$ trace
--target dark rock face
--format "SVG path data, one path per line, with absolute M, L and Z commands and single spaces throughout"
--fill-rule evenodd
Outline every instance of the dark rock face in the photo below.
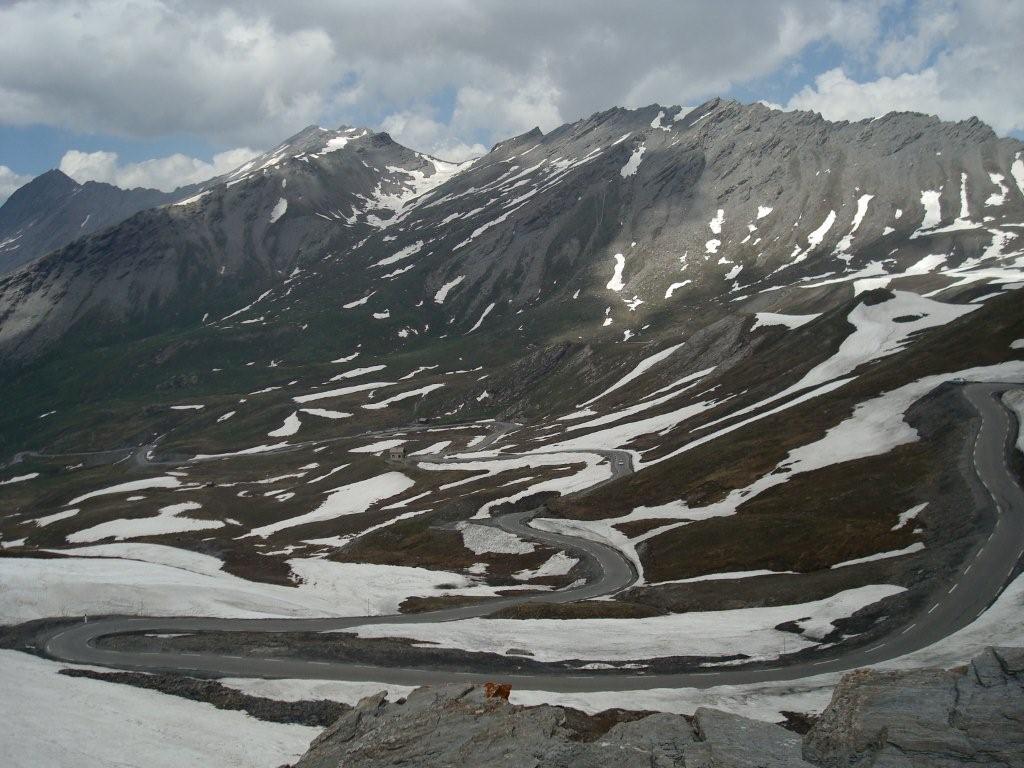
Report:
M 45 172 L 16 191 L 0 208 L 0 275 L 9 272 L 73 241 L 119 223 L 140 211 L 168 203 L 191 194 L 192 186 L 171 192 L 140 188 L 127 190 L 99 182 L 78 183 L 59 170 Z
M 784 768 L 810 765 L 801 759 L 801 737 L 776 725 L 755 721 L 712 709 L 699 708 L 692 719 L 670 714 L 653 714 L 626 720 L 627 713 L 602 713 L 592 716 L 554 706 L 518 707 L 486 695 L 484 689 L 473 686 L 450 686 L 436 689 L 419 688 L 403 703 L 387 703 L 384 693 L 365 699 L 320 736 L 296 768 L 376 768 L 380 766 L 414 765 L 419 766 L 483 765 L 500 767 L 541 766 L 584 768 L 603 766 L 641 767 L 700 766 L 728 766 L 732 768 Z
M 611 712 L 591 716 L 557 706 L 520 707 L 487 695 L 483 687 L 467 686 L 416 689 L 406 701 L 388 702 L 384 692 L 363 700 L 316 739 L 295 768 L 356 768 L 469 766 L 578 768 L 698 766 L 702 768 L 807 768 L 811 766 L 885 766 L 895 768 L 975 765 L 1024 766 L 1024 649 L 989 649 L 965 668 L 950 671 L 931 669 L 902 672 L 856 671 L 844 677 L 825 712 L 805 738 L 780 726 L 706 708 L 698 709 L 691 718 L 676 715 Z
M 358 241 L 379 230 L 400 212 L 403 201 L 445 177 L 457 166 L 434 160 L 394 143 L 387 134 L 347 128 L 331 131 L 312 126 L 232 172 L 194 187 L 137 199 L 138 204 L 97 232 L 85 210 L 71 214 L 60 203 L 34 204 L 29 183 L 3 207 L 12 223 L 5 228 L 0 215 L 0 244 L 12 230 L 10 249 L 25 241 L 23 218 L 45 214 L 58 222 L 83 223 L 82 231 L 32 250 L 36 255 L 64 246 L 29 265 L 21 257 L 7 266 L 25 265 L 7 276 L 0 261 L 0 343 L 17 357 L 28 357 L 58 340 L 78 324 L 92 340 L 148 335 L 167 328 L 202 325 L 202 319 L 228 313 L 270 286 L 280 286 L 299 261 L 347 252 Z M 102 187 L 120 194 L 136 195 L 107 185 L 77 185 L 61 173 L 73 201 Z M 107 209 L 117 212 L 118 206 L 103 202 Z
M 989 649 L 964 668 L 953 670 L 918 670 L 907 672 L 884 672 L 862 670 L 846 675 L 834 693 L 832 701 L 805 740 L 804 756 L 822 766 L 883 766 L 904 767 L 981 765 L 1004 766 L 1024 765 L 1024 649 Z
M 655 714 L 636 721 L 615 724 L 603 733 L 578 728 L 579 713 L 548 706 L 525 708 L 513 706 L 499 698 L 487 698 L 483 688 L 472 686 L 451 686 L 435 689 L 416 689 L 404 703 L 388 703 L 384 693 L 365 699 L 313 742 L 309 752 L 297 763 L 297 768 L 394 766 L 401 765 L 432 766 L 466 765 L 517 768 L 542 765 L 587 768 L 602 766 L 671 766 L 683 764 L 687 748 L 697 742 L 694 730 L 683 717 Z

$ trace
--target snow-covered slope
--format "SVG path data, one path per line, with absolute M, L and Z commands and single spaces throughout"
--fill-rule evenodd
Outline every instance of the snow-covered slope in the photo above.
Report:
M 158 768 L 200 765 L 212 767 L 263 766 L 271 768 L 298 758 L 319 732 L 317 728 L 261 722 L 241 712 L 219 710 L 211 705 L 122 685 L 60 675 L 63 665 L 15 651 L 1 650 L 0 673 L 8 692 L 19 691 L 18 696 L 6 695 L 0 702 L 0 749 L 9 768 L 76 765 L 82 768 L 106 768 L 113 765 L 143 765 Z
M 0 398 L 0 450 L 5 458 L 37 448 L 0 472 L 1 542 L 80 601 L 73 581 L 110 583 L 95 565 L 38 558 L 38 552 L 111 537 L 125 546 L 158 544 L 205 554 L 227 573 L 202 578 L 217 600 L 203 610 L 226 610 L 226 587 L 262 580 L 238 610 L 271 611 L 265 600 L 292 597 L 307 611 L 323 605 L 310 562 L 359 580 L 360 567 L 415 569 L 370 602 L 389 611 L 416 597 L 435 603 L 508 589 L 558 589 L 585 575 L 572 557 L 480 529 L 479 521 L 510 505 L 547 506 L 537 525 L 611 543 L 631 560 L 641 580 L 608 609 L 661 617 L 671 636 L 678 615 L 765 608 L 763 634 L 736 642 L 752 656 L 789 633 L 796 648 L 871 640 L 920 605 L 990 530 L 964 455 L 974 416 L 959 394 L 962 381 L 1019 382 L 1024 375 L 1023 318 L 1017 290 L 1024 285 L 1024 190 L 1012 183 L 1024 148 L 974 120 L 952 124 L 910 113 L 851 123 L 715 100 L 690 111 L 667 107 L 612 109 L 545 134 L 532 130 L 459 167 L 425 156 L 363 129 L 311 127 L 180 204 L 150 210 L 0 280 Z M 850 592 L 868 597 L 834 612 L 814 609 Z M 161 611 L 190 606 L 165 591 Z M 343 603 L 354 611 L 362 599 L 357 589 Z

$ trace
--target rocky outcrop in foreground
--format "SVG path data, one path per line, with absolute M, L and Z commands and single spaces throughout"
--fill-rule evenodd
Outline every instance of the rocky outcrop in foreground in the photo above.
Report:
M 884 766 L 888 768 L 978 765 L 995 766 L 1024 766 L 1024 649 L 989 649 L 965 667 L 952 670 L 931 669 L 902 672 L 856 671 L 844 677 L 823 714 L 804 737 L 782 727 L 707 708 L 698 709 L 692 717 L 615 710 L 592 716 L 556 706 L 519 707 L 506 702 L 504 690 L 466 685 L 416 689 L 406 700 L 388 702 L 384 693 L 365 699 L 317 738 L 295 768 L 382 768 L 386 766 L 524 768 L 601 768 L 618 767 L 785 768 L 800 766 Z

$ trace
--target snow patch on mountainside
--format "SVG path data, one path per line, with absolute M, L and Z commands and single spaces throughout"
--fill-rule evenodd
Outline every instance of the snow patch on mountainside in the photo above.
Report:
M 114 494 L 121 494 L 153 488 L 177 488 L 181 486 L 181 482 L 176 476 L 168 475 L 159 477 L 130 481 L 90 492 L 76 497 L 67 502 L 67 506 L 72 506 L 97 497 Z
M 865 194 L 859 197 L 857 203 L 857 209 L 851 227 L 849 231 L 836 246 L 835 255 L 845 261 L 849 261 L 851 257 L 849 253 L 852 243 L 854 235 L 860 226 L 867 212 L 868 205 L 875 195 Z
M 1024 390 L 1018 389 L 1008 391 L 1004 394 L 1002 399 L 1006 406 L 1012 410 L 1016 418 L 1017 424 L 1017 436 L 1015 442 L 1016 449 L 1020 452 L 1024 454 Z
M 458 285 L 465 279 L 465 275 L 459 275 L 459 276 L 441 286 L 434 295 L 434 301 L 438 304 L 443 304 L 449 292 Z
M 1011 166 L 1011 173 L 1022 197 L 1024 197 L 1024 160 L 1021 159 L 1021 153 L 1018 152 Z
M 352 309 L 366 304 L 372 296 L 376 294 L 376 291 L 372 291 L 362 297 L 342 305 L 342 309 Z M 336 363 L 340 361 L 332 361 Z
M 415 485 L 415 482 L 398 472 L 389 472 L 384 474 L 334 489 L 316 509 L 306 514 L 253 529 L 248 536 L 259 536 L 264 538 L 284 529 L 330 520 L 343 516 L 365 512 L 378 502 L 404 492 Z
M 64 615 L 71 609 L 77 614 L 113 614 L 245 618 L 357 616 L 367 613 L 386 614 L 397 612 L 399 604 L 411 595 L 452 594 L 450 590 L 438 589 L 439 584 L 452 585 L 463 594 L 494 595 L 494 590 L 458 573 L 410 567 L 336 562 L 314 558 L 293 558 L 287 562 L 298 581 L 294 587 L 248 581 L 224 572 L 219 558 L 156 544 L 120 543 L 54 550 L 70 557 L 58 558 L 0 558 L 0 582 L 6 586 L 0 593 L 0 614 L 13 623 Z
M 513 534 L 492 526 L 488 526 L 472 523 L 460 523 L 458 529 L 462 535 L 464 546 L 475 554 L 480 555 L 489 553 L 512 554 L 527 554 L 535 551 L 535 546 Z
M 386 266 L 408 258 L 420 252 L 424 244 L 423 240 L 419 240 L 401 249 L 393 255 L 378 260 L 373 266 Z
M 118 540 L 170 534 L 190 531 L 222 528 L 225 524 L 218 520 L 206 520 L 187 517 L 181 513 L 200 509 L 202 505 L 196 502 L 184 502 L 162 507 L 156 516 L 152 517 L 111 520 L 66 536 L 69 543 L 91 543 L 110 537 Z
M 369 390 L 374 390 L 382 387 L 393 386 L 395 382 L 376 381 L 349 386 L 326 391 L 310 393 L 310 394 L 293 397 L 293 401 L 302 404 L 322 399 L 335 398 Z
M 620 172 L 621 178 L 626 178 L 635 174 L 640 166 L 646 147 L 642 144 L 633 151 L 625 165 L 621 168 Z
M 666 359 L 683 346 L 682 342 L 653 354 L 642 360 L 630 371 L 601 393 L 582 403 L 580 407 L 587 406 L 632 382 L 654 366 Z
M 820 245 L 836 220 L 836 212 L 831 210 L 819 227 L 809 234 L 807 238 L 808 247 L 804 254 L 804 257 Z
M 991 173 L 989 175 L 991 182 L 999 188 L 998 192 L 991 193 L 984 203 L 988 206 L 1000 206 L 1005 203 L 1009 188 L 1003 182 L 1005 177 L 1001 174 Z
M 961 305 L 938 302 L 910 292 L 895 291 L 892 299 L 874 305 L 860 304 L 848 315 L 848 319 L 855 329 L 842 343 L 835 354 L 806 373 L 799 381 L 757 404 L 729 413 L 730 420 L 802 391 L 836 381 L 869 362 L 889 356 L 904 349 L 914 335 L 930 328 L 946 324 L 977 309 L 977 305 Z
M 623 253 L 616 253 L 613 258 L 615 262 L 613 275 L 606 286 L 607 289 L 617 292 L 622 292 L 624 285 L 622 278 L 625 264 L 625 259 Z
M 495 303 L 491 302 L 484 310 L 472 327 L 467 332 L 467 334 L 472 333 L 480 328 L 486 318 L 495 307 Z
M 389 407 L 393 403 L 416 397 L 423 397 L 433 391 L 444 387 L 445 383 L 436 383 L 431 385 L 427 385 L 418 389 L 406 391 L 392 396 L 384 400 L 378 402 L 363 404 L 362 408 L 369 410 L 376 410 Z
M 776 627 L 787 622 L 808 620 L 815 630 L 809 635 L 819 638 L 831 631 L 834 622 L 882 599 L 904 592 L 904 587 L 881 584 L 850 589 L 821 600 L 796 605 L 704 612 L 698 611 L 640 619 L 579 619 L 551 620 L 467 619 L 433 624 L 371 625 L 355 628 L 360 637 L 397 637 L 414 639 L 418 644 L 431 644 L 473 652 L 504 654 L 514 637 L 516 646 L 528 647 L 539 661 L 561 661 L 571 659 L 589 659 L 607 661 L 627 661 L 683 655 L 715 657 L 742 653 L 756 660 L 777 658 L 785 650 L 792 652 L 817 645 L 811 637 L 780 632 Z
M 918 228 L 910 237 L 913 239 L 921 235 L 927 230 L 937 227 L 941 220 L 940 200 L 941 194 L 941 188 L 938 190 L 926 190 L 922 191 L 920 200 L 921 204 L 924 209 L 924 216 L 922 221 Z
M 315 408 L 308 408 L 306 409 L 301 409 L 301 413 L 306 413 L 323 418 L 334 420 L 342 419 L 351 417 L 353 414 L 345 412 Z
M 563 552 L 557 552 L 537 568 L 532 570 L 524 569 L 513 574 L 513 578 L 523 581 L 528 581 L 534 579 L 567 575 L 580 560 L 570 556 Z
M 767 312 L 759 312 L 755 314 L 755 321 L 749 330 L 754 331 L 761 327 L 782 326 L 791 329 L 796 329 L 820 317 L 820 314 L 799 315 L 795 315 Z
M 332 382 L 347 379 L 355 378 L 382 370 L 386 368 L 387 364 L 378 364 L 376 365 L 366 366 L 353 369 L 332 376 L 328 381 Z
M 874 554 L 837 563 L 830 566 L 831 570 L 859 564 L 894 558 L 916 553 L 925 549 L 925 545 L 920 542 L 916 542 L 900 550 L 888 551 Z
M 293 435 L 297 433 L 301 426 L 301 420 L 299 419 L 298 412 L 294 412 L 286 417 L 282 425 L 266 434 L 271 437 L 285 437 Z
M 275 223 L 286 213 L 288 206 L 288 201 L 283 197 L 278 199 L 278 200 L 271 212 L 269 220 L 271 224 Z

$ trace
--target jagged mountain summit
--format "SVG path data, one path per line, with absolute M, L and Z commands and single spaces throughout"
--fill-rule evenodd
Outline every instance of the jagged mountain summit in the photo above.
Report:
M 4 280 L 1 334 L 12 357 L 32 357 L 67 333 L 81 329 L 82 318 L 89 317 L 89 335 L 95 334 L 95 324 L 136 324 L 147 330 L 190 323 L 246 296 L 246 292 L 277 285 L 303 260 L 323 257 L 327 250 L 349 248 L 399 214 L 404 203 L 452 174 L 457 167 L 396 145 L 387 135 L 349 128 L 332 131 L 312 126 L 232 172 L 202 184 L 202 190 L 187 196 L 178 193 L 171 204 L 147 210 L 93 237 L 81 238 L 66 248 Z
M 59 170 L 51 170 L 37 177 L 16 191 L 0 208 L 0 275 L 7 273 L 73 241 L 119 223 L 139 211 L 168 203 L 193 193 L 198 186 L 188 187 L 168 193 L 153 189 L 138 188 L 126 190 L 101 182 L 78 183 Z
M 373 328 L 412 336 L 453 322 L 465 333 L 487 311 L 491 323 L 511 324 L 522 309 L 535 316 L 554 306 L 564 315 L 588 314 L 611 334 L 630 335 L 660 314 L 707 301 L 726 302 L 821 275 L 930 273 L 925 245 L 952 233 L 979 248 L 999 221 L 1020 218 L 1020 142 L 999 139 L 979 121 L 951 124 L 920 115 L 892 114 L 878 120 L 835 125 L 813 115 L 714 101 L 684 115 L 678 108 L 615 109 L 542 135 L 537 130 L 500 144 L 479 160 L 457 168 L 399 146 L 386 135 L 348 128 L 333 132 L 312 127 L 174 206 L 152 210 L 92 239 L 85 238 L 0 284 L 0 354 L 9 360 L 35 357 L 90 316 L 124 330 L 182 328 L 223 315 L 269 290 L 265 303 L 296 268 L 317 274 L 313 285 L 290 283 L 288 316 L 297 322 L 326 305 L 325 287 L 336 292 L 342 283 L 353 301 L 371 293 L 391 318 Z M 941 268 L 951 270 L 963 262 L 954 254 Z

